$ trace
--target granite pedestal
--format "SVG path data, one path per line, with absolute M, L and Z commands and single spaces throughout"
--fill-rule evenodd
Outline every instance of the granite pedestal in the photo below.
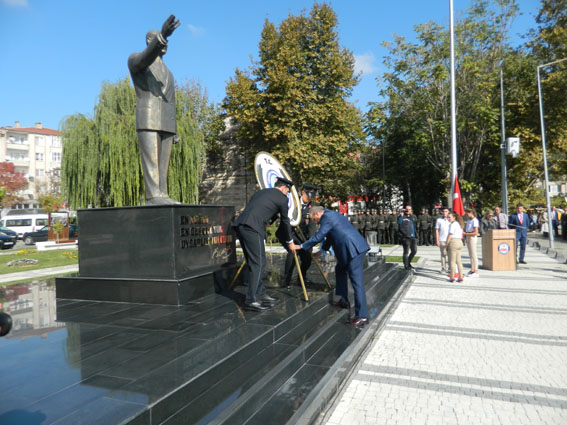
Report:
M 57 298 L 180 305 L 214 292 L 214 286 L 234 276 L 236 259 L 235 238 L 230 224 L 234 215 L 234 207 L 207 205 L 162 205 L 158 206 L 88 209 L 78 210 L 79 232 L 79 276 L 57 278 Z

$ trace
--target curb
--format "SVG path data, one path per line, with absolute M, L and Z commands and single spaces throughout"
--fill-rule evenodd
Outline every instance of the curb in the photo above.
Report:
M 562 264 L 567 264 L 567 259 L 566 255 L 562 253 L 548 247 L 542 247 L 538 241 L 528 239 L 527 244 L 531 247 L 539 250 L 551 258 L 556 260 Z

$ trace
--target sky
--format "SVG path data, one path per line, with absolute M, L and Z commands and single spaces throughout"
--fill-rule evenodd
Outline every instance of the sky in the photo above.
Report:
M 151 29 L 159 30 L 168 16 L 173 13 L 180 21 L 180 27 L 170 36 L 168 50 L 164 60 L 179 84 L 192 79 L 205 87 L 210 101 L 220 103 L 225 95 L 226 82 L 234 75 L 236 68 L 247 69 L 258 55 L 258 45 L 265 20 L 278 24 L 289 16 L 308 12 L 315 3 L 311 0 L 104 0 L 0 0 L 0 43 L 3 59 L 0 69 L 2 99 L 0 103 L 0 126 L 13 126 L 17 120 L 23 128 L 41 122 L 45 128 L 59 129 L 60 121 L 67 116 L 80 113 L 91 117 L 103 82 L 115 82 L 128 76 L 127 59 L 130 54 L 145 49 L 145 33 Z M 369 102 L 379 101 L 376 76 L 385 71 L 382 61 L 387 52 L 381 43 L 393 40 L 394 34 L 414 40 L 414 25 L 432 21 L 449 26 L 449 0 L 327 0 L 337 14 L 340 46 L 352 51 L 356 60 L 356 70 L 361 73 L 361 81 L 354 91 L 351 99 L 364 113 Z M 521 35 L 536 26 L 535 17 L 540 4 L 540 0 L 517 0 L 522 15 L 514 21 L 510 34 L 513 46 L 521 44 Z M 469 5 L 471 0 L 454 0 L 455 20 Z

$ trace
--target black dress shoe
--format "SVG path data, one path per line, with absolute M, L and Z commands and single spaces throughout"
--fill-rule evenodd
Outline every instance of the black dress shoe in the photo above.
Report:
M 245 309 L 252 311 L 256 311 L 259 312 L 267 310 L 271 308 L 271 307 L 262 304 L 258 302 L 250 302 L 252 303 L 245 302 L 244 305 Z
M 527 264 L 527 262 L 523 260 L 520 260 L 519 263 L 522 264 Z
M 354 317 L 356 318 L 351 319 L 350 323 L 355 326 L 367 324 L 368 320 L 367 318 Z
M 271 296 L 267 294 L 264 294 L 261 298 L 262 301 L 265 302 L 273 302 L 277 301 L 277 298 Z
M 351 308 L 350 307 L 350 304 L 342 300 L 339 301 L 333 304 L 336 307 L 347 309 Z

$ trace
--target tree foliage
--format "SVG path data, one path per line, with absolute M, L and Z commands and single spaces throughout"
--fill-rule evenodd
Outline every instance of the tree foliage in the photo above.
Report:
M 345 191 L 352 179 L 352 171 L 357 168 L 356 157 L 363 136 L 360 124 L 360 114 L 357 108 L 346 100 L 359 79 L 354 73 L 354 60 L 351 52 L 339 46 L 338 36 L 336 32 L 337 18 L 331 7 L 325 4 L 315 4 L 307 15 L 290 16 L 277 26 L 266 19 L 259 44 L 259 62 L 254 62 L 247 72 L 238 69 L 227 85 L 224 106 L 228 114 L 237 120 L 238 126 L 238 137 L 243 141 L 242 148 L 254 154 L 260 151 L 267 151 L 273 154 L 289 168 L 295 180 L 323 185 L 328 192 Z
M 127 78 L 116 83 L 104 83 L 92 119 L 80 114 L 68 117 L 62 123 L 63 144 L 62 183 L 64 193 L 72 208 L 84 208 L 90 205 L 99 207 L 112 206 L 127 206 L 143 204 L 145 195 L 141 162 L 135 126 L 135 113 L 136 95 Z M 203 133 L 209 122 L 214 120 L 210 116 L 215 108 L 209 105 L 199 87 L 187 83 L 183 86 L 177 87 L 176 97 L 177 121 L 179 144 L 174 145 L 170 161 L 168 187 L 170 196 L 184 203 L 198 203 L 198 188 L 201 172 L 200 168 L 204 138 Z
M 16 172 L 14 163 L 9 162 L 2 162 L 0 165 L 0 202 L 3 207 L 10 207 L 21 198 L 17 194 L 18 191 L 26 188 L 28 184 L 28 181 L 23 173 Z
M 441 198 L 445 189 L 450 185 L 450 152 L 451 140 L 450 117 L 450 54 L 448 29 L 432 22 L 415 26 L 417 42 L 408 42 L 404 37 L 395 37 L 394 42 L 386 44 L 390 51 L 384 62 L 389 71 L 382 75 L 380 94 L 386 101 L 375 103 L 365 117 L 366 129 L 386 151 L 389 175 L 394 175 L 398 181 L 390 182 L 399 185 L 404 193 L 405 200 L 420 205 L 427 205 Z M 499 72 L 504 54 L 510 50 L 506 40 L 507 30 L 518 9 L 513 0 L 498 0 L 494 9 L 487 0 L 473 0 L 470 7 L 455 25 L 456 89 L 457 107 L 458 173 L 460 181 L 470 200 L 481 200 L 499 187 Z

